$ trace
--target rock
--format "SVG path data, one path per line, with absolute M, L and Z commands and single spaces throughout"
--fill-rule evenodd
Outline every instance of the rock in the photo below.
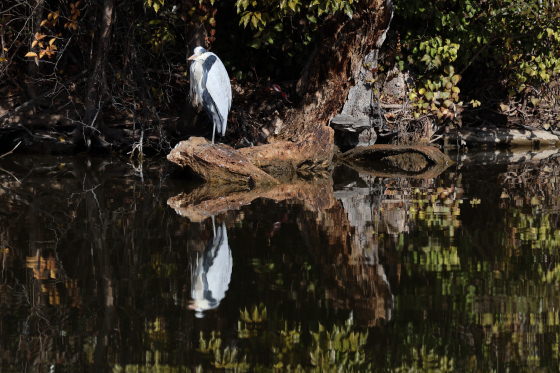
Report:
M 375 144 L 377 139 L 377 135 L 375 131 L 372 127 L 371 121 L 369 117 L 364 117 L 358 118 L 343 114 L 340 114 L 331 120 L 331 126 L 335 131 L 335 142 L 342 151 L 345 151 L 360 146 L 367 146 Z
M 369 128 L 361 132 L 358 136 L 358 140 L 356 146 L 357 147 L 361 147 L 370 146 L 376 143 L 378 136 L 374 129 L 375 128 Z
M 222 144 L 211 144 L 205 138 L 197 137 L 191 137 L 187 141 L 183 141 L 176 145 L 174 149 L 168 154 L 167 159 L 172 162 L 182 167 L 188 167 L 207 182 L 217 184 L 238 184 L 250 186 L 275 184 L 279 183 L 276 179 L 257 167 L 248 159 L 239 152 L 229 146 Z
M 340 114 L 331 119 L 331 127 L 336 130 L 346 131 L 351 132 L 360 132 L 366 129 L 371 128 L 369 117 L 357 117 L 345 114 Z
M 358 71 L 354 74 L 354 79 L 356 83 L 349 91 L 348 96 L 341 113 L 331 120 L 331 126 L 336 130 L 336 144 L 344 151 L 359 146 L 367 146 L 375 144 L 377 137 L 374 127 L 381 128 L 384 122 L 380 114 L 379 104 L 374 100 L 373 93 L 373 88 L 370 82 L 374 81 L 373 71 L 377 66 L 378 50 L 374 49 L 365 57 L 362 65 Z
M 342 110 L 341 114 L 358 118 L 369 117 L 375 107 L 372 106 L 374 102 L 373 97 L 372 85 L 369 83 L 374 80 L 373 71 L 377 66 L 378 49 L 375 49 L 369 52 L 364 59 L 359 71 L 355 74 L 354 79 L 356 83 L 350 90 L 346 101 Z
M 406 82 L 407 78 L 405 74 L 398 69 L 396 67 L 388 73 L 387 78 L 383 86 L 382 95 L 386 101 L 383 102 L 402 102 L 403 98 L 407 97 L 407 86 Z

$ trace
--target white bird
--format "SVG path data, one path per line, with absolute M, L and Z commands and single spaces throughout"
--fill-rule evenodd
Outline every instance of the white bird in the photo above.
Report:
M 224 65 L 217 55 L 199 46 L 194 49 L 194 54 L 187 59 L 193 62 L 190 67 L 190 95 L 191 103 L 197 111 L 204 109 L 213 122 L 212 143 L 214 143 L 214 139 L 216 128 L 223 137 L 226 131 L 228 114 L 231 107 L 232 95 L 230 80 Z
M 233 265 L 231 250 L 228 241 L 226 225 L 223 223 L 214 230 L 214 236 L 203 253 L 197 252 L 195 257 L 191 264 L 191 300 L 189 308 L 195 311 L 195 316 L 199 318 L 203 317 L 205 311 L 217 308 L 224 298 L 229 287 Z M 212 217 L 213 228 L 214 226 L 214 221 Z

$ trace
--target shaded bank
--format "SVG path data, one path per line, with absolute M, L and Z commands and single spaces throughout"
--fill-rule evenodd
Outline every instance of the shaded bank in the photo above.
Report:
M 186 104 L 185 60 L 177 60 L 177 55 L 192 49 L 194 41 L 207 43 L 216 39 L 208 36 L 207 18 L 186 18 L 184 13 L 192 12 L 189 1 L 164 10 L 169 25 L 185 24 L 187 42 L 174 47 L 172 55 L 157 48 L 145 50 L 146 40 L 136 40 L 145 30 L 144 21 L 155 15 L 131 2 L 122 3 L 118 10 L 112 0 L 96 4 L 71 4 L 72 14 L 71 22 L 64 21 L 66 33 L 57 37 L 49 36 L 60 27 L 58 18 L 65 13 L 65 5 L 40 2 L 36 14 L 26 15 L 19 1 L 14 0 L 13 11 L 23 19 L 34 16 L 39 22 L 34 26 L 32 49 L 50 48 L 54 52 L 28 52 L 29 72 L 21 68 L 11 60 L 23 52 L 22 47 L 9 51 L 11 59 L 3 58 L 0 72 L 9 84 L 1 89 L 6 102 L 0 102 L 0 147 L 9 149 L 21 141 L 20 150 L 45 150 L 50 153 L 67 153 L 85 150 L 127 150 L 140 157 L 146 152 L 164 152 L 180 139 L 206 132 L 204 117 L 196 123 Z M 315 132 L 314 128 L 327 125 L 329 119 L 341 109 L 352 86 L 364 83 L 358 73 L 367 54 L 381 47 L 392 16 L 392 2 L 383 0 L 363 0 L 352 4 L 352 18 L 337 8 L 332 8 L 315 29 L 315 49 L 303 64 L 303 72 L 295 78 L 297 87 L 290 101 L 281 88 L 273 91 L 270 83 L 256 83 L 257 89 L 265 92 L 254 103 L 246 97 L 252 93 L 252 84 L 234 84 L 235 99 L 240 104 L 231 114 L 229 143 L 244 146 L 267 140 L 260 130 L 277 122 L 282 123 L 273 130 L 276 137 L 286 141 L 295 141 Z M 266 122 L 259 122 L 256 130 L 247 118 L 262 111 L 271 115 Z M 89 37 L 74 32 L 79 21 L 92 30 Z M 199 3 L 200 11 L 215 14 L 214 4 Z M 13 27 L 21 26 L 21 32 L 28 31 L 25 24 L 10 27 L 9 37 L 19 38 Z M 147 25 L 160 25 L 162 20 L 157 14 L 163 3 L 154 8 L 156 20 Z M 219 3 L 220 9 L 226 12 L 235 12 L 235 6 Z M 154 69 L 157 63 L 168 64 L 168 73 Z M 290 110 L 284 104 L 280 114 L 274 102 L 290 102 Z M 38 91 L 26 98 L 25 87 Z M 87 10 L 90 18 L 78 19 L 80 14 Z M 121 12 L 131 14 L 131 18 L 117 16 Z M 71 71 L 68 76 L 62 72 L 62 66 Z M 162 83 L 158 80 L 161 74 L 168 80 Z M 47 6 L 62 7 L 55 12 Z M 130 40 L 123 40 L 121 35 L 130 35 Z M 63 41 L 68 42 L 64 49 L 59 44 Z M 212 18 L 211 27 L 215 27 L 216 18 Z M 88 46 L 90 54 L 82 53 Z M 45 46 L 47 36 L 49 47 Z

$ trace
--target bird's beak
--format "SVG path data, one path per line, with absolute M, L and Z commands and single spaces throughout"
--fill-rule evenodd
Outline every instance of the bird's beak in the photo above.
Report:
M 195 59 L 196 57 L 196 55 L 193 55 L 189 57 L 188 56 L 187 60 L 190 61 Z

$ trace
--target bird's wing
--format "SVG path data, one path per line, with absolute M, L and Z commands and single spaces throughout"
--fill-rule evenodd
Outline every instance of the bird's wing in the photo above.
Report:
M 208 56 L 206 56 L 203 68 L 206 73 L 206 78 L 205 87 L 214 102 L 222 120 L 223 125 L 221 129 L 222 135 L 225 133 L 227 122 L 227 117 L 231 107 L 232 95 L 230 80 L 224 65 L 220 59 L 213 53 L 207 52 Z
M 202 107 L 202 95 L 200 81 L 203 75 L 202 68 L 202 64 L 196 60 L 191 63 L 190 68 L 190 72 L 189 76 L 190 80 L 190 99 L 192 104 L 195 109 L 200 110 Z
M 232 272 L 233 263 L 231 251 L 228 241 L 226 228 L 224 222 L 221 226 L 217 227 L 217 235 L 221 236 L 212 263 L 206 274 L 208 289 L 212 294 L 212 296 L 218 303 L 224 298 L 229 286 Z

